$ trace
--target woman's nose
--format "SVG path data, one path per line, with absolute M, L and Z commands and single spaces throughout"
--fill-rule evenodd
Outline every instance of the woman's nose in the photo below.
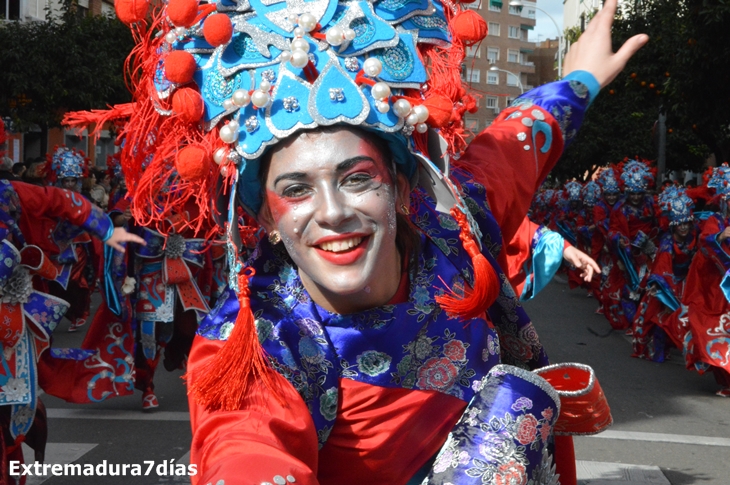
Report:
M 351 209 L 346 203 L 345 197 L 332 188 L 327 188 L 320 190 L 317 202 L 317 208 L 315 214 L 315 219 L 318 224 L 328 226 L 337 226 L 350 217 L 351 213 Z

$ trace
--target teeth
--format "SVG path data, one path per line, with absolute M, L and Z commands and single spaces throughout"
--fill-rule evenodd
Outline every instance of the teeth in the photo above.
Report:
M 354 237 L 356 238 L 345 239 L 343 240 L 326 242 L 319 245 L 322 250 L 333 252 L 340 252 L 345 251 L 360 244 L 362 240 L 362 237 Z

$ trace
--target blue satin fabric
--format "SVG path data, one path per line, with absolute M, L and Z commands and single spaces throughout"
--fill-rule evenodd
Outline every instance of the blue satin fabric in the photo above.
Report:
M 533 238 L 533 243 L 532 256 L 525 265 L 525 271 L 527 275 L 527 279 L 520 297 L 520 301 L 525 301 L 530 299 L 537 295 L 542 289 L 548 285 L 562 264 L 564 247 L 564 240 L 559 234 L 541 226 Z
M 0 180 L 0 227 L 0 236 L 4 239 L 8 239 L 8 235 L 12 235 L 15 243 L 20 247 L 24 246 L 26 243 L 25 239 L 20 230 L 18 223 L 22 214 L 22 210 L 18 196 L 9 180 Z
M 675 311 L 680 307 L 680 303 L 671 288 L 663 277 L 652 274 L 649 278 L 648 283 L 654 285 L 656 289 L 656 296 L 662 303 L 673 311 Z
M 637 272 L 634 266 L 633 261 L 630 255 L 630 249 L 621 247 L 616 241 L 616 246 L 617 252 L 619 256 L 625 267 L 626 273 L 628 274 L 629 278 L 628 284 L 630 289 L 633 291 L 637 291 L 640 284 L 640 280 Z
M 725 274 L 721 282 L 720 287 L 727 301 L 730 302 L 730 270 L 728 270 Z
M 577 246 L 577 237 L 571 229 L 562 221 L 557 221 L 556 219 L 556 224 L 562 236 L 569 241 L 572 246 Z
M 559 414 L 559 398 L 556 391 L 542 378 L 526 370 L 506 365 L 499 365 L 492 369 L 483 381 L 481 390 L 475 395 L 439 453 L 428 476 L 422 485 L 470 485 L 475 483 L 490 484 L 500 483 L 507 484 L 548 484 L 557 482 L 551 449 L 552 428 Z

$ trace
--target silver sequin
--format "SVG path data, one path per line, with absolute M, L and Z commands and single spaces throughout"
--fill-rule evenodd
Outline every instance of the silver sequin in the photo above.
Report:
M 286 483 L 286 481 L 284 477 L 279 475 L 276 475 L 273 479 L 274 483 L 277 485 L 285 485 Z
M 346 69 L 352 72 L 357 72 L 360 68 L 360 64 L 357 58 L 355 57 L 349 57 L 345 58 L 344 62 Z
M 300 105 L 297 99 L 298 98 L 292 97 L 294 96 L 285 97 L 282 101 L 284 109 L 288 112 L 292 112 L 298 110 L 300 107 Z
M 531 146 L 529 145 L 524 145 L 524 147 L 523 147 L 525 151 L 529 151 L 531 148 Z
M 271 69 L 266 69 L 268 70 L 264 70 L 261 74 L 262 79 L 263 79 L 271 83 L 274 83 L 276 79 L 276 75 L 275 71 Z
M 256 131 L 259 127 L 259 122 L 256 116 L 250 116 L 245 122 L 245 126 L 246 130 L 248 133 L 252 133 Z
M 541 121 L 545 119 L 545 117 L 543 113 L 539 110 L 536 109 L 531 111 L 532 116 L 536 119 Z
M 523 125 L 529 127 L 533 126 L 533 119 L 531 118 L 523 118 L 522 121 Z
M 525 141 L 527 137 L 526 133 L 522 132 L 521 132 L 517 134 L 517 139 L 520 141 Z
M 342 88 L 330 88 L 329 91 L 330 100 L 334 102 L 340 102 L 344 101 L 345 98 L 344 93 Z

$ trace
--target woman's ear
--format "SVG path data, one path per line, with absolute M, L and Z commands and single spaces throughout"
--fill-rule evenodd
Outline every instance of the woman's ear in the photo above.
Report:
M 410 207 L 410 194 L 411 190 L 409 182 L 405 175 L 398 171 L 396 181 L 396 188 L 397 206 L 405 205 L 406 207 Z
M 259 223 L 266 231 L 269 235 L 275 228 L 275 223 L 268 205 L 265 199 L 264 199 L 260 210 L 257 216 L 257 220 Z

